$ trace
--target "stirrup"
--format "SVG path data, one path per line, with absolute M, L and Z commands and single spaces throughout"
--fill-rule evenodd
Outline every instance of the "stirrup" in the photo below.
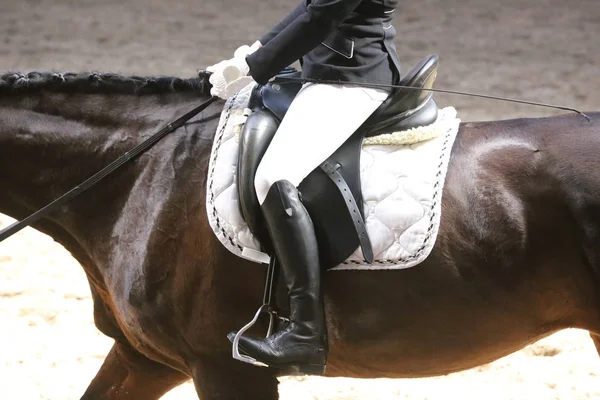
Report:
M 266 367 L 270 366 L 259 361 L 252 357 L 240 354 L 239 349 L 239 341 L 242 335 L 256 323 L 263 312 L 269 314 L 269 326 L 265 337 L 269 337 L 273 332 L 276 319 L 286 322 L 289 322 L 290 320 L 278 314 L 277 310 L 273 306 L 274 289 L 276 280 L 275 278 L 276 266 L 277 261 L 275 256 L 273 256 L 270 261 L 267 273 L 263 298 L 263 303 L 256 313 L 253 319 L 239 330 L 237 334 L 235 335 L 232 346 L 232 355 L 234 359 L 257 366 Z
M 291 321 L 287 318 L 280 316 L 275 309 L 268 304 L 263 304 L 257 311 L 253 319 L 238 331 L 233 340 L 232 349 L 232 355 L 234 359 L 257 366 L 266 367 L 270 366 L 259 361 L 252 357 L 244 355 L 239 352 L 239 341 L 242 335 L 256 323 L 263 312 L 269 314 L 269 326 L 265 337 L 268 337 L 272 334 L 276 319 L 287 322 Z

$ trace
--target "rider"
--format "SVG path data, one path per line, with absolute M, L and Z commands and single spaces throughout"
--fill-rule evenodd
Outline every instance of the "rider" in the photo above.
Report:
M 238 48 L 234 57 L 209 68 L 211 72 L 212 94 L 226 99 L 254 80 L 263 85 L 285 67 L 300 59 L 303 78 L 341 81 L 336 85 L 313 83 L 305 84 L 292 103 L 257 170 L 255 187 L 287 288 L 290 301 L 291 321 L 287 327 L 264 339 L 241 336 L 240 347 L 243 352 L 261 362 L 273 367 L 296 367 L 301 372 L 319 374 L 324 373 L 328 350 L 327 334 L 320 282 L 321 271 L 314 228 L 297 188 L 303 179 L 341 146 L 382 103 L 389 95 L 389 90 L 369 88 L 356 84 L 398 84 L 400 77 L 400 64 L 393 42 L 396 33 L 390 21 L 400 0 L 302 0 L 301 4 L 255 44 Z

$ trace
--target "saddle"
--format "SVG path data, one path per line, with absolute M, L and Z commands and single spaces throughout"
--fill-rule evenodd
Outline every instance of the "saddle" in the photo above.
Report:
M 387 99 L 339 149 L 303 180 L 299 187 L 303 203 L 312 218 L 319 247 L 320 260 L 324 269 L 330 269 L 342 263 L 360 246 L 366 262 L 372 263 L 374 257 L 364 221 L 360 176 L 360 155 L 363 138 L 396 132 L 430 124 L 436 121 L 438 108 L 431 92 L 426 90 L 432 88 L 436 77 L 439 60 L 438 55 L 431 55 L 421 60 L 398 85 L 423 89 L 394 89 Z M 257 85 L 253 90 L 248 108 L 252 111 L 241 133 L 237 172 L 237 184 L 241 213 L 253 234 L 257 237 L 266 252 L 271 252 L 270 238 L 264 222 L 254 187 L 255 174 L 259 164 L 289 107 L 302 86 L 302 82 L 289 79 L 300 77 L 298 72 L 289 67 L 266 85 Z

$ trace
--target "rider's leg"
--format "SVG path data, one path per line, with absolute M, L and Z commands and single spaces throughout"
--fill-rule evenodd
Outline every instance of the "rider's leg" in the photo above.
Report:
M 303 87 L 294 100 L 261 161 L 256 173 L 255 184 L 258 200 L 262 204 L 271 186 L 278 180 L 287 180 L 297 187 L 301 181 L 340 147 L 384 101 L 388 97 L 388 93 L 379 89 L 337 85 L 308 84 Z
M 278 367 L 297 367 L 301 372 L 318 374 L 324 371 L 327 354 L 326 329 L 320 283 L 320 269 L 317 244 L 311 219 L 303 205 L 296 188 L 305 177 L 344 143 L 387 97 L 387 93 L 381 90 L 352 87 L 321 85 L 310 85 L 304 87 L 295 99 L 263 158 L 256 174 L 255 185 L 266 222 L 288 291 L 290 300 L 291 322 L 285 329 L 265 339 L 240 338 L 240 346 L 245 353 L 271 366 Z

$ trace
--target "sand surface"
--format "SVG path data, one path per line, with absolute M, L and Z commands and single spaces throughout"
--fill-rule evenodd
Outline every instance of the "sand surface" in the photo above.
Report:
M 109 71 L 145 75 L 165 74 L 191 77 L 196 70 L 228 57 L 238 45 L 252 42 L 289 10 L 297 0 L 93 0 L 3 0 L 0 6 L 0 71 L 13 70 Z M 494 1 L 472 0 L 425 0 L 405 2 L 395 20 L 398 31 L 397 49 L 407 70 L 424 54 L 439 53 L 442 60 L 437 87 L 562 104 L 586 110 L 600 110 L 600 5 L 598 0 L 516 0 Z M 112 342 L 94 329 L 89 289 L 81 268 L 63 248 L 41 233 L 28 229 L 0 245 L 0 399 L 79 399 L 100 365 Z M 503 359 L 475 369 L 443 377 L 411 380 L 367 380 L 304 378 L 282 379 L 280 390 L 283 400 L 318 399 L 322 400 L 387 399 L 435 400 L 448 399 L 501 399 L 505 400 L 600 399 L 600 361 L 586 332 L 573 330 L 558 333 Z M 548 115 L 555 111 L 443 94 L 437 98 L 442 105 L 455 105 L 464 121 Z M 195 399 L 192 384 L 185 384 L 166 395 L 164 399 Z M 0 215 L 0 228 L 12 220 Z

